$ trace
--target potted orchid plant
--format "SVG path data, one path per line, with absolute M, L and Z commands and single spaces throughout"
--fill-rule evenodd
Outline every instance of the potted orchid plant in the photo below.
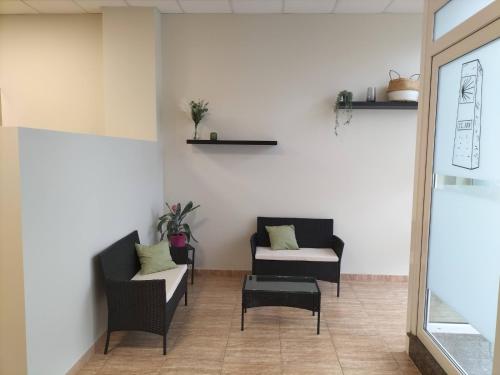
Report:
M 180 203 L 178 203 L 171 206 L 167 203 L 168 212 L 158 218 L 157 230 L 160 234 L 160 239 L 163 240 L 167 237 L 172 247 L 184 247 L 192 238 L 195 242 L 199 242 L 193 236 L 190 226 L 186 223 L 183 222 L 187 215 L 197 209 L 199 205 L 194 206 L 193 202 L 189 201 L 183 209 Z

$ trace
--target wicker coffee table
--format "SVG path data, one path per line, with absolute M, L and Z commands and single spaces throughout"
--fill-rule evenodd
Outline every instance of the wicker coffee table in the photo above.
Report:
M 317 311 L 317 334 L 320 334 L 320 321 L 321 293 L 315 278 L 310 277 L 290 276 L 246 275 L 244 280 L 242 292 L 241 330 L 244 331 L 244 316 L 248 308 L 264 306 L 285 306 L 299 308 L 312 311 L 314 315 Z

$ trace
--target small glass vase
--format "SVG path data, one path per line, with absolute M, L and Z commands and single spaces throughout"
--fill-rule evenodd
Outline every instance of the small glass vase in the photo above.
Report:
M 195 124 L 193 138 L 193 140 L 197 140 L 199 139 L 198 128 L 198 124 Z

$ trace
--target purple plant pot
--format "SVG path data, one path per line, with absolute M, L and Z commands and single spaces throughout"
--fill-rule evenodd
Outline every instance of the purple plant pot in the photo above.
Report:
M 184 233 L 179 233 L 177 234 L 173 234 L 169 236 L 170 243 L 172 247 L 185 247 L 186 243 L 186 237 Z

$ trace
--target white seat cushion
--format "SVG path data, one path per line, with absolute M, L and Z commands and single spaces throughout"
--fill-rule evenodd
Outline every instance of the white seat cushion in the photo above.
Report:
M 339 260 L 335 252 L 329 248 L 301 248 L 298 250 L 273 250 L 269 247 L 257 247 L 255 258 L 261 260 L 271 260 L 294 261 L 304 261 L 327 262 L 338 262 Z
M 145 275 L 140 274 L 140 270 L 131 280 L 165 280 L 166 288 L 166 297 L 167 303 L 173 295 L 183 276 L 187 271 L 187 264 L 181 264 L 176 268 L 154 273 Z

